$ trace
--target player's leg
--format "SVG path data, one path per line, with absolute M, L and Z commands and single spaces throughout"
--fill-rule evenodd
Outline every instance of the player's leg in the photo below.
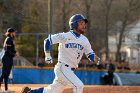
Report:
M 47 87 L 40 88 L 31 90 L 32 89 L 28 87 L 24 87 L 21 93 L 62 93 L 63 89 L 64 91 L 65 86 L 56 81 L 55 81 Z
M 4 81 L 3 80 L 4 78 L 5 90 L 8 90 L 8 77 L 10 73 L 12 67 L 13 59 L 8 58 L 4 57 L 2 60 L 3 65 L 2 70 L 2 74 L 0 78 L 0 82 Z M 1 86 L 1 82 L 0 84 Z
M 26 87 L 23 88 L 21 92 L 22 93 L 43 93 L 44 88 L 40 88 L 32 90 L 30 89 L 32 88 L 30 88 L 26 86 Z
M 62 65 L 60 69 L 60 70 L 63 75 L 63 81 L 64 81 L 69 85 L 72 87 L 73 87 L 73 93 L 83 93 L 83 89 L 84 85 L 81 80 L 77 77 L 71 69 L 72 68 L 65 67 L 67 66 Z
M 61 74 L 59 74 L 59 67 L 55 67 L 54 72 L 55 70 L 55 78 L 52 84 L 51 83 L 48 87 L 40 88 L 32 90 L 28 87 L 26 87 L 23 89 L 21 93 L 62 93 L 63 89 L 64 91 L 65 85 L 61 82 L 61 78 L 57 78 L 60 77 Z M 62 77 L 62 79 L 63 79 L 63 78 Z
M 29 93 L 31 90 L 31 88 L 30 88 L 26 86 L 27 87 L 24 87 L 20 93 Z
M 0 91 L 1 89 L 1 84 L 3 80 L 3 76 L 1 74 L 0 81 Z
M 5 90 L 8 90 L 8 77 L 6 77 L 4 78 Z
M 8 67 L 5 72 L 4 78 L 5 90 L 8 90 L 8 78 L 12 67 Z
M 3 82 L 4 76 L 3 71 L 3 67 L 2 69 L 2 73 L 0 77 L 0 90 L 1 88 L 1 83 Z
M 5 76 L 6 67 L 6 63 L 7 59 L 6 60 L 5 55 L 2 60 L 3 66 L 2 64 L 2 69 L 1 73 L 2 71 L 0 78 L 0 89 L 1 87 L 1 83 L 2 83 Z
M 79 79 L 74 73 L 70 75 L 72 76 L 68 78 L 71 84 L 70 85 L 72 88 L 73 86 L 73 93 L 83 93 L 83 89 L 84 85 L 80 79 Z
M 55 81 L 47 87 L 44 88 L 43 93 L 62 93 L 65 87 L 65 86 L 58 81 L 57 80 L 53 80 Z
M 8 88 L 8 78 L 12 68 L 12 62 L 13 64 L 12 60 L 13 62 L 12 58 L 10 62 L 10 60 L 7 60 L 5 67 L 4 75 L 4 79 L 5 89 L 7 92 Z

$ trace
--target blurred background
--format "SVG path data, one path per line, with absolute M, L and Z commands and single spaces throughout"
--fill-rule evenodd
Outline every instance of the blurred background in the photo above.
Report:
M 119 70 L 120 72 L 127 71 L 133 71 L 139 73 L 140 69 L 140 0 L 0 0 L 0 49 L 2 48 L 5 37 L 4 34 L 8 27 L 14 27 L 18 32 L 15 41 L 16 48 L 18 52 L 19 56 L 15 57 L 14 66 L 27 66 L 52 67 L 56 64 L 57 60 L 57 52 L 58 54 L 57 46 L 59 45 L 54 45 L 51 50 L 54 61 L 54 64 L 44 64 L 44 52 L 43 45 L 44 39 L 48 37 L 48 34 L 52 34 L 61 32 L 65 32 L 69 31 L 69 26 L 68 22 L 70 17 L 75 14 L 83 14 L 87 18 L 89 22 L 87 26 L 87 31 L 84 35 L 88 37 L 93 49 L 97 55 L 101 58 L 102 63 L 101 64 L 100 70 L 105 69 L 106 71 L 106 64 L 111 63 L 115 66 L 115 70 Z M 79 65 L 80 68 L 84 68 L 88 69 L 91 68 L 96 70 L 96 66 L 92 63 L 88 63 L 88 61 L 85 56 L 84 56 Z

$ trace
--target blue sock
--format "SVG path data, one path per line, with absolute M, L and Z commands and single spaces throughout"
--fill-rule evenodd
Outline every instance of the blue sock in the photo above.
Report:
M 31 90 L 29 93 L 43 93 L 44 88 L 38 88 L 40 89 Z

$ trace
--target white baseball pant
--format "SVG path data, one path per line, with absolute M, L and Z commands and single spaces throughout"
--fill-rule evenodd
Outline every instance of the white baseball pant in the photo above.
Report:
M 54 69 L 55 74 L 55 78 L 52 84 L 51 84 L 47 87 L 44 88 L 43 93 L 62 93 L 62 92 L 66 86 L 69 86 L 73 88 L 73 93 L 83 93 L 83 87 L 84 85 L 80 79 L 74 74 L 73 70 L 71 70 L 71 68 L 64 65 L 66 64 L 60 63 L 58 62 Z

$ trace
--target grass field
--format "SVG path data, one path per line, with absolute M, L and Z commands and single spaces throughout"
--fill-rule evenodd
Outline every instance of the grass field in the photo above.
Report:
M 140 86 L 109 86 L 95 85 L 86 85 L 84 88 L 84 92 L 82 93 L 140 93 Z M 28 86 L 32 88 L 33 89 L 41 87 L 44 87 L 48 85 L 46 84 L 9 84 L 9 89 L 15 91 L 14 93 L 20 93 L 20 91 L 21 91 L 23 87 Z M 72 93 L 72 89 L 70 88 L 66 88 L 63 93 Z M 2 90 L 4 90 L 4 85 L 2 85 Z M 0 93 L 4 93 L 6 92 L 2 92 Z

